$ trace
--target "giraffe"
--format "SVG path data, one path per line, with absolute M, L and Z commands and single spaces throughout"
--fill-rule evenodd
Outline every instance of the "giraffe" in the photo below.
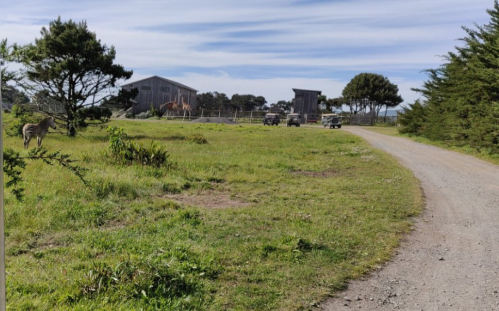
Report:
M 181 95 L 182 105 L 182 109 L 184 112 L 184 118 L 185 120 L 185 115 L 187 111 L 189 114 L 189 118 L 190 120 L 192 108 L 191 107 L 188 103 L 185 102 L 183 97 Z
M 167 102 L 161 105 L 160 108 L 160 109 L 164 109 L 162 108 L 166 107 L 166 111 L 165 113 L 168 117 L 169 112 L 181 111 L 181 106 L 177 103 L 177 99 L 175 96 L 175 100 L 170 102 Z

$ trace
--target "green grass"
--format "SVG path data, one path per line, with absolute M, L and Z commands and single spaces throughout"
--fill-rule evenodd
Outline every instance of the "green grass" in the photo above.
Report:
M 418 214 L 422 206 L 422 197 L 417 180 L 391 157 L 370 147 L 361 139 L 343 131 L 315 128 L 297 128 L 161 122 L 113 121 L 103 127 L 90 128 L 74 139 L 54 133 L 45 137 L 44 146 L 51 151 L 59 150 L 70 154 L 89 170 L 86 177 L 92 186 L 87 188 L 64 168 L 31 162 L 23 174 L 27 191 L 25 202 L 20 203 L 7 191 L 5 197 L 6 228 L 7 304 L 11 310 L 283 310 L 307 309 L 344 287 L 346 280 L 360 276 L 389 259 L 400 238 L 410 229 L 412 217 Z M 107 125 L 123 127 L 130 137 L 144 144 L 154 140 L 169 151 L 170 166 L 163 168 L 115 165 L 107 150 Z M 199 204 L 179 203 L 171 198 L 191 199 L 195 196 L 213 202 L 224 196 L 232 199 L 221 208 L 209 208 Z M 5 146 L 19 150 L 23 156 L 22 138 L 5 137 Z
M 493 164 L 499 165 L 499 154 L 490 153 L 485 150 L 480 151 L 468 145 L 464 142 L 458 146 L 447 143 L 443 141 L 435 141 L 421 136 L 417 136 L 409 134 L 400 134 L 396 127 L 376 127 L 364 127 L 365 129 L 387 135 L 405 137 L 414 141 L 424 144 L 436 146 L 445 149 L 457 152 L 475 157 Z

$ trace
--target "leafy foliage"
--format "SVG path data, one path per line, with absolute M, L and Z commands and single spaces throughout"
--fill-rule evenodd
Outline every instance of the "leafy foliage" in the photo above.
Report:
M 81 115 L 81 119 L 86 120 L 84 119 L 98 120 L 102 122 L 108 122 L 112 114 L 111 110 L 109 108 L 96 106 L 90 106 L 92 107 L 87 107 L 80 110 L 79 112 Z
M 351 114 L 355 114 L 361 111 L 375 113 L 376 117 L 383 107 L 395 107 L 403 101 L 402 97 L 398 93 L 398 87 L 390 82 L 387 78 L 381 75 L 372 73 L 362 73 L 355 76 L 346 86 L 342 92 L 343 98 L 345 102 L 350 108 Z M 373 113 L 373 123 L 375 119 Z
M 115 87 L 118 80 L 131 78 L 132 72 L 125 70 L 123 66 L 113 63 L 116 56 L 115 48 L 104 45 L 96 38 L 96 34 L 88 29 L 86 22 L 75 23 L 71 20 L 63 22 L 60 17 L 50 23 L 48 28 L 43 27 L 41 31 L 41 38 L 35 39 L 35 43 L 23 47 L 22 60 L 26 68 L 26 75 L 29 81 L 25 86 L 33 95 L 37 94 L 42 103 L 57 103 L 63 107 L 64 113 L 57 117 L 65 122 L 68 135 L 75 136 L 78 128 L 84 127 L 86 123 L 82 119 L 85 115 L 79 112 L 86 106 L 97 105 L 105 99 L 111 97 L 113 93 L 105 92 Z
M 246 111 L 257 110 L 263 110 L 267 102 L 265 98 L 262 96 L 256 96 L 249 94 L 244 95 L 234 94 L 231 98 L 231 105 L 234 110 L 241 110 Z
M 13 105 L 12 113 L 13 117 L 15 117 L 8 127 L 5 128 L 5 132 L 8 136 L 17 137 L 23 137 L 22 129 L 26 123 L 38 123 L 40 120 L 30 112 L 26 110 L 20 105 Z
M 197 95 L 197 104 L 199 108 L 210 110 L 217 110 L 219 109 L 226 110 L 230 108 L 230 100 L 225 93 L 213 92 L 207 92 L 205 93 L 201 93 Z
M 8 188 L 12 188 L 12 192 L 15 196 L 18 201 L 22 201 L 24 194 L 24 187 L 21 186 L 22 179 L 21 174 L 26 165 L 25 161 L 21 157 L 20 159 L 19 153 L 10 148 L 6 148 L 3 153 L 3 172 L 11 179 L 7 181 L 6 186 Z
M 8 69 L 9 68 L 2 63 L 7 61 L 7 63 L 14 62 L 17 60 L 20 54 L 20 47 L 16 44 L 9 45 L 7 39 L 2 39 L 0 42 L 0 62 L 2 62 L 1 71 L 1 82 L 0 89 L 2 93 L 7 95 L 6 100 L 11 100 L 9 101 L 15 102 L 10 94 L 14 91 L 12 87 L 9 83 L 13 83 L 15 84 L 19 83 L 23 76 L 17 71 L 12 71 Z
M 449 52 L 444 58 L 447 62 L 437 69 L 430 69 L 426 71 L 429 77 L 421 89 L 414 89 L 426 97 L 427 103 L 423 108 L 423 112 L 425 127 L 420 134 L 430 139 L 445 141 L 454 145 L 468 144 L 477 150 L 485 150 L 496 154 L 499 150 L 499 95 L 499 49 L 499 3 L 495 0 L 493 10 L 486 10 L 491 17 L 490 23 L 483 26 L 476 25 L 476 29 L 463 28 L 467 35 L 460 40 L 465 44 L 461 47 L 456 47 L 456 52 Z
M 124 109 L 126 110 L 133 106 L 133 99 L 136 98 L 139 92 L 137 88 L 133 88 L 131 89 L 120 89 L 117 95 L 113 95 L 107 98 L 103 99 L 102 103 L 101 103 L 100 107 L 114 109 Z
M 135 164 L 152 166 L 156 167 L 160 167 L 168 165 L 168 161 L 169 155 L 165 148 L 154 141 L 153 140 L 149 146 L 144 146 L 134 141 L 127 140 L 127 134 L 125 133 L 123 128 L 118 128 L 113 126 L 108 128 L 109 138 L 109 148 L 116 162 L 122 165 L 128 165 Z
M 24 197 L 24 189 L 21 184 L 23 180 L 22 179 L 21 174 L 26 165 L 25 160 L 40 160 L 49 165 L 53 165 L 54 161 L 63 167 L 71 171 L 75 175 L 87 186 L 89 186 L 88 182 L 84 179 L 84 174 L 88 170 L 80 166 L 74 165 L 75 160 L 71 159 L 70 155 L 61 153 L 60 151 L 53 152 L 49 152 L 43 147 L 40 147 L 31 149 L 26 157 L 21 157 L 19 153 L 9 148 L 6 148 L 3 154 L 4 159 L 4 172 L 10 179 L 6 184 L 7 188 L 12 188 L 12 191 L 18 201 L 22 201 Z
M 398 120 L 401 126 L 400 133 L 414 134 L 419 135 L 423 133 L 425 124 L 426 116 L 426 112 L 425 108 L 418 99 L 415 103 L 409 105 L 409 107 L 403 107 L 403 111 L 400 116 Z
M 11 114 L 12 112 L 13 117 L 19 117 L 25 113 L 25 109 L 20 105 L 18 104 L 14 104 L 12 108 Z
M 285 113 L 289 113 L 290 112 L 292 107 L 293 107 L 293 103 L 294 102 L 290 101 L 281 100 L 276 103 L 271 105 L 271 108 L 278 109 L 284 111 Z

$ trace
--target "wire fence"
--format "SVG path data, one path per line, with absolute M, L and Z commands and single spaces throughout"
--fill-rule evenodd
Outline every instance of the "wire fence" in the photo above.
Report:
M 247 123 L 262 122 L 267 112 L 265 111 L 233 111 L 213 110 L 197 109 L 199 110 L 185 111 L 169 111 L 162 115 L 167 119 L 173 119 L 190 120 L 200 118 L 227 118 L 235 122 L 242 122 Z M 280 118 L 285 118 L 285 113 L 280 114 Z
M 227 118 L 235 122 L 246 123 L 255 123 L 262 122 L 267 112 L 268 111 L 231 111 L 198 109 L 190 112 L 185 111 L 169 111 L 163 115 L 164 118 L 171 119 L 191 120 L 203 117 L 210 118 Z M 359 125 L 371 125 L 374 120 L 374 124 L 387 124 L 396 125 L 397 121 L 397 116 L 378 116 L 373 118 L 371 115 L 343 115 L 342 124 Z M 287 113 L 278 112 L 281 120 L 285 120 Z M 317 122 L 320 123 L 320 118 Z

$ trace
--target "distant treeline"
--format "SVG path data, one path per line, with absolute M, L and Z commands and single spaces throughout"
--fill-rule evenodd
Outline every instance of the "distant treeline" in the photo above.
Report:
M 475 29 L 463 27 L 466 33 L 465 37 L 461 38 L 462 46 L 444 56 L 445 63 L 438 68 L 426 70 L 429 78 L 420 89 L 414 89 L 422 94 L 424 99 L 417 101 L 405 108 L 399 120 L 402 126 L 400 132 L 409 133 L 426 137 L 432 140 L 444 141 L 451 145 L 467 145 L 479 151 L 493 153 L 497 153 L 499 149 L 499 6 L 497 0 L 494 3 L 494 8 L 487 11 L 491 18 L 490 22 L 484 26 L 475 25 Z

